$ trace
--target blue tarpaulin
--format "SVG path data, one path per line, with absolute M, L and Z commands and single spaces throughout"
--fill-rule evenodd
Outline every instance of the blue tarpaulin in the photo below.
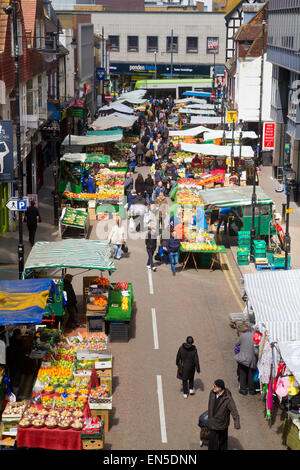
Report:
M 210 92 L 199 92 L 185 91 L 187 92 L 183 92 L 182 95 L 185 96 L 201 97 L 210 98 L 211 94 Z
M 25 324 L 37 324 L 41 323 L 44 313 L 49 294 L 52 288 L 55 293 L 57 289 L 52 279 L 28 279 L 24 280 L 0 281 L 0 325 Z

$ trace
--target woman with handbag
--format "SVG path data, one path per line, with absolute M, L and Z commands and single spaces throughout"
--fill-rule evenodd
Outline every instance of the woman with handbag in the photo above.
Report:
M 116 224 L 113 226 L 108 238 L 108 242 L 113 244 L 113 255 L 114 259 L 121 259 L 122 255 L 122 247 L 125 242 L 125 231 L 120 218 L 116 218 Z
M 193 345 L 194 341 L 193 337 L 188 336 L 185 343 L 182 344 L 178 351 L 176 359 L 177 371 L 177 378 L 182 380 L 183 390 L 183 396 L 185 399 L 188 398 L 188 393 L 191 395 L 195 394 L 194 385 L 194 379 L 195 369 L 200 374 L 200 366 L 199 362 L 198 353 L 196 347 Z

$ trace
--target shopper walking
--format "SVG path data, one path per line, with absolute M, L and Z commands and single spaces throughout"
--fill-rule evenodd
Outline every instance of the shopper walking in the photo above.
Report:
M 41 217 L 39 211 L 35 206 L 35 201 L 31 199 L 30 206 L 27 210 L 26 209 L 24 220 L 27 224 L 29 235 L 29 241 L 32 247 L 34 244 L 35 236 L 37 228 L 37 222 L 41 223 Z
M 168 252 L 171 268 L 174 276 L 176 275 L 175 266 L 178 263 L 179 259 L 180 241 L 177 237 L 175 230 L 173 230 L 170 237 L 167 241 L 166 246 Z
M 124 181 L 124 191 L 126 198 L 130 194 L 133 189 L 133 180 L 132 173 L 130 172 L 128 172 Z
M 156 271 L 156 267 L 154 266 L 153 257 L 157 247 L 157 240 L 156 233 L 155 229 L 148 228 L 148 232 L 145 241 L 147 253 L 148 255 L 147 268 Z
M 21 329 L 17 328 L 13 331 L 12 337 L 6 350 L 6 362 L 8 370 L 8 374 L 11 382 L 12 391 L 17 398 L 17 402 L 19 399 L 20 387 L 21 377 L 25 360 L 25 348 L 22 339 Z
M 188 392 L 191 396 L 195 393 L 194 386 L 194 375 L 196 370 L 200 374 L 200 367 L 197 349 L 194 345 L 194 340 L 192 336 L 188 336 L 186 339 L 186 342 L 181 345 L 177 353 L 176 359 L 177 371 L 177 378 L 182 380 L 183 390 L 183 397 L 188 399 Z
M 113 245 L 113 257 L 118 260 L 121 259 L 122 255 L 122 245 L 124 244 L 125 240 L 125 231 L 120 218 L 116 218 L 116 223 L 112 228 L 107 241 Z
M 141 141 L 139 141 L 136 146 L 137 164 L 137 166 L 141 166 L 144 160 L 145 146 L 143 142 Z
M 152 203 L 152 198 L 154 187 L 154 182 L 150 172 L 145 180 L 144 184 L 146 196 L 146 199 L 151 206 Z
M 228 430 L 230 423 L 230 415 L 232 415 L 235 429 L 240 429 L 240 419 L 238 411 L 229 389 L 225 388 L 224 380 L 220 379 L 215 380 L 209 396 L 208 411 L 208 427 L 210 431 L 210 435 L 208 447 L 208 450 L 227 450 L 228 444 Z
M 67 312 L 69 316 L 68 321 L 68 325 L 69 323 L 71 327 L 76 327 L 80 326 L 80 323 L 78 319 L 78 315 L 77 300 L 75 292 L 72 285 L 73 276 L 70 274 L 66 274 L 64 278 L 64 286 L 63 288 L 67 298 L 66 302 L 66 306 Z
M 143 177 L 141 173 L 139 173 L 135 181 L 135 189 L 137 194 L 141 193 L 144 197 L 145 191 L 145 182 Z
M 256 370 L 258 359 L 258 346 L 253 340 L 253 332 L 250 328 L 245 331 L 241 333 L 235 345 L 237 348 L 239 345 L 239 352 L 235 355 L 235 359 L 238 364 L 238 372 L 239 380 L 240 384 L 239 393 L 243 395 L 247 395 L 248 391 L 250 395 L 255 395 L 256 391 L 254 381 L 254 375 Z

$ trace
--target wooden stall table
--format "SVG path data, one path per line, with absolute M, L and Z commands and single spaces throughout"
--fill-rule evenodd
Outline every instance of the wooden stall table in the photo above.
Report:
M 212 258 L 210 266 L 210 270 L 213 270 L 215 263 L 221 264 L 220 260 L 218 255 L 221 253 L 226 253 L 226 249 L 224 246 L 220 246 L 214 245 L 212 246 L 216 246 L 217 250 L 197 249 L 185 249 L 181 243 L 180 252 L 184 253 L 184 258 L 182 266 L 182 270 L 184 270 L 185 269 L 189 259 L 192 257 L 196 271 L 198 271 L 198 268 L 196 259 L 195 254 L 209 254 L 213 255 Z

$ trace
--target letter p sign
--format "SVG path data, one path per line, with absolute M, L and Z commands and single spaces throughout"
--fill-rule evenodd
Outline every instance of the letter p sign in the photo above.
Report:
M 17 202 L 17 210 L 20 211 L 26 211 L 27 209 L 27 200 L 20 200 L 18 201 Z

